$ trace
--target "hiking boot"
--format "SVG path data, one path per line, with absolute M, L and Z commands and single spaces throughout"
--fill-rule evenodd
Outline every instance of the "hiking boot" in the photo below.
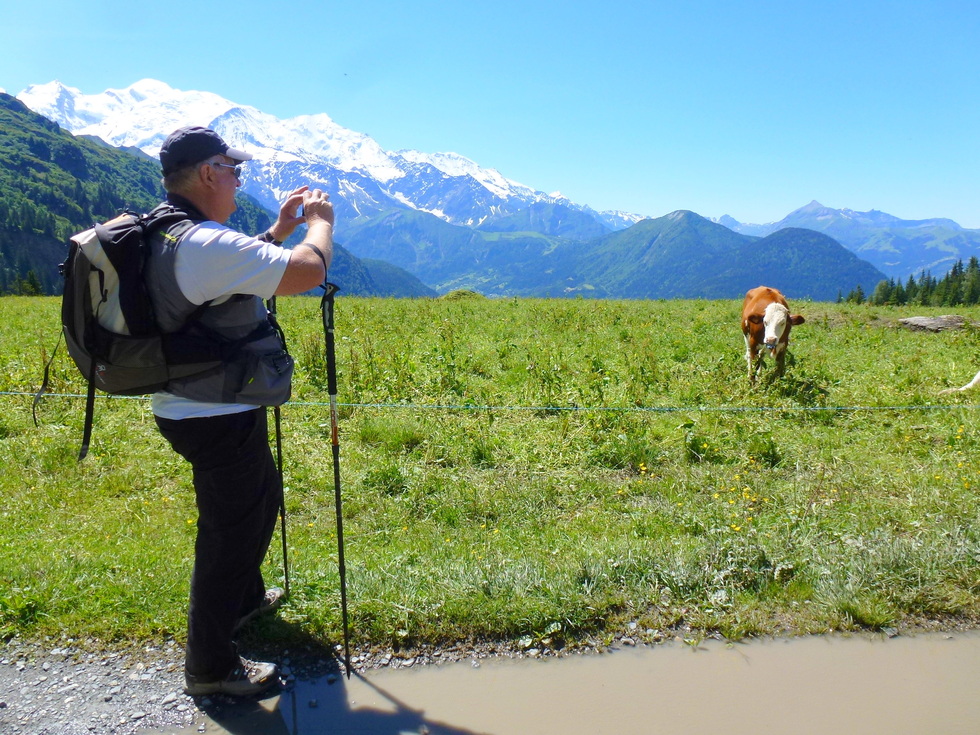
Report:
M 279 608 L 285 598 L 285 593 L 283 589 L 278 587 L 274 587 L 267 590 L 263 599 L 257 607 L 239 619 L 232 632 L 236 632 L 241 628 L 256 617 L 273 612 Z
M 278 667 L 274 663 L 256 662 L 240 657 L 239 664 L 224 679 L 213 681 L 207 681 L 189 673 L 185 672 L 185 693 L 191 696 L 222 694 L 237 697 L 245 697 L 259 694 L 278 681 Z

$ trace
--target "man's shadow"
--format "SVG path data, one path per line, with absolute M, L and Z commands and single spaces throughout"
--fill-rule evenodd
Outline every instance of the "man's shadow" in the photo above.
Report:
M 388 701 L 395 708 L 376 709 L 360 706 L 352 710 L 344 665 L 328 643 L 310 636 L 296 626 L 280 619 L 262 620 L 245 633 L 239 643 L 240 652 L 244 657 L 272 661 L 288 658 L 295 678 L 289 677 L 283 686 L 276 686 L 257 698 L 236 698 L 219 695 L 194 698 L 197 704 L 207 717 L 226 732 L 236 735 L 308 735 L 356 733 L 360 735 L 405 735 L 409 733 L 424 735 L 480 735 L 474 731 L 427 718 L 424 712 L 401 701 L 356 672 L 351 676 Z M 289 641 L 289 655 L 284 655 L 269 646 L 269 641 Z

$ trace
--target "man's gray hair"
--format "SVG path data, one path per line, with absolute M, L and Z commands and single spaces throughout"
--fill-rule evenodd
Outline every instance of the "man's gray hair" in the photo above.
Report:
M 205 160 L 179 169 L 170 173 L 162 178 L 161 182 L 166 192 L 171 193 L 183 193 L 193 180 L 201 166 L 206 163 L 210 163 L 210 160 Z

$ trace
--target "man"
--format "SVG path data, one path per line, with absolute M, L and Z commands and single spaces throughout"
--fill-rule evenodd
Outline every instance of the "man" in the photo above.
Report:
M 257 614 L 276 610 L 283 598 L 282 589 L 265 589 L 260 567 L 272 537 L 282 497 L 281 482 L 268 440 L 266 408 L 288 400 L 293 366 L 277 326 L 262 301 L 273 296 L 302 293 L 323 283 L 332 257 L 333 208 L 326 193 L 302 187 L 287 196 L 272 227 L 260 237 L 249 237 L 223 226 L 234 210 L 241 164 L 253 156 L 227 145 L 215 131 L 198 126 L 174 130 L 159 150 L 168 200 L 159 206 L 185 212 L 188 219 L 151 236 L 147 276 L 157 318 L 163 331 L 175 331 L 190 319 L 196 334 L 223 347 L 221 367 L 174 381 L 152 398 L 152 409 L 163 437 L 191 464 L 198 512 L 197 534 L 189 604 L 184 688 L 189 695 L 221 693 L 240 697 L 260 693 L 278 680 L 276 664 L 250 661 L 239 656 L 232 638 L 236 630 Z M 305 220 L 308 230 L 304 242 L 291 251 L 279 246 Z

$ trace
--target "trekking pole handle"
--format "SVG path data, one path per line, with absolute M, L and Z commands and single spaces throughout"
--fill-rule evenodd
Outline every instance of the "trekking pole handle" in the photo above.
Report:
M 334 320 L 334 295 L 340 290 L 338 286 L 329 282 L 323 282 L 324 292 L 321 303 L 328 361 L 333 362 L 335 353 Z M 328 369 L 328 395 L 337 396 L 337 377 L 335 369 Z

